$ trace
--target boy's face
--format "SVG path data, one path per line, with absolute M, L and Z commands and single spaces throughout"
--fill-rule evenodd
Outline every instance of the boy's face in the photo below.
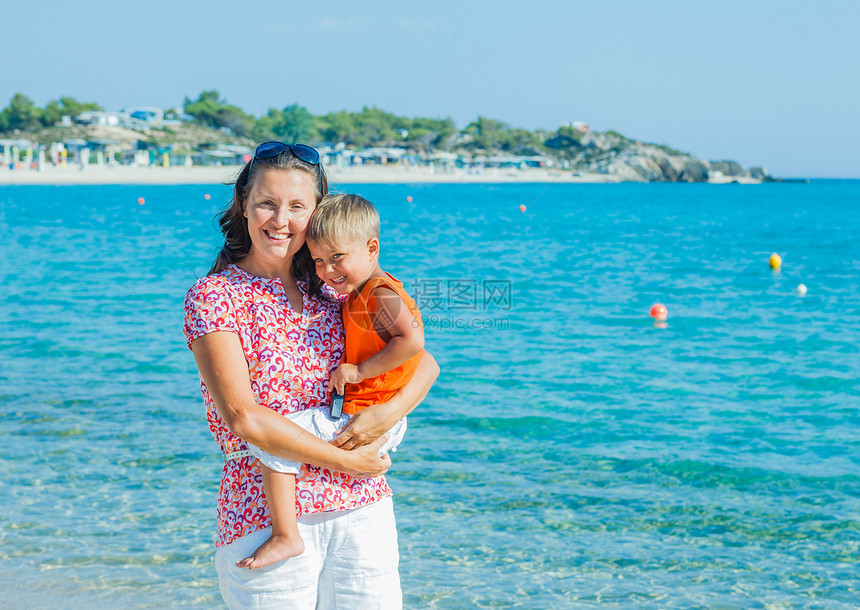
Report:
M 341 295 L 348 294 L 359 289 L 372 275 L 378 268 L 378 261 L 379 243 L 377 238 L 372 238 L 365 243 L 359 242 L 331 246 L 310 241 L 307 242 L 311 255 L 315 263 L 317 276 Z

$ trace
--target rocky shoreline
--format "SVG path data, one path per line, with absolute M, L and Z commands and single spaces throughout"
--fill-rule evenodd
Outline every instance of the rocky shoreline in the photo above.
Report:
M 574 141 L 564 143 L 569 155 L 573 153 L 568 163 L 589 173 L 612 176 L 622 181 L 647 182 L 707 182 L 720 183 L 739 182 L 743 183 L 775 181 L 763 167 L 744 168 L 735 161 L 706 161 L 689 154 L 663 146 L 632 140 L 614 132 L 586 132 Z

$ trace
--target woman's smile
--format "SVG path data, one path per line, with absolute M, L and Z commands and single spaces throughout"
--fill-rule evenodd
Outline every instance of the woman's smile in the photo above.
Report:
M 282 242 L 287 240 L 293 237 L 295 235 L 292 233 L 282 232 L 278 232 L 267 230 L 265 232 L 270 239 L 277 242 Z

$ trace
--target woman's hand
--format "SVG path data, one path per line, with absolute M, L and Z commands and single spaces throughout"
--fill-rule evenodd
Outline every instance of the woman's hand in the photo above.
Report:
M 369 407 L 361 411 L 351 418 L 331 444 L 346 450 L 350 450 L 362 447 L 372 443 L 376 443 L 377 449 L 384 441 L 384 435 L 399 419 L 396 413 L 392 415 L 391 410 L 386 407 L 386 403 Z M 382 442 L 375 442 L 383 438 Z
M 387 454 L 382 457 L 378 456 L 378 451 L 387 438 L 383 436 L 373 442 L 357 448 L 355 450 L 347 452 L 345 456 L 348 461 L 348 467 L 343 470 L 346 473 L 359 478 L 371 478 L 380 476 L 386 473 L 391 464 L 391 460 Z
M 361 411 L 352 418 L 337 437 L 331 442 L 334 446 L 349 450 L 374 442 L 387 432 L 401 419 L 406 416 L 423 400 L 439 373 L 439 368 L 434 358 L 425 351 L 413 378 L 388 401 L 369 407 Z

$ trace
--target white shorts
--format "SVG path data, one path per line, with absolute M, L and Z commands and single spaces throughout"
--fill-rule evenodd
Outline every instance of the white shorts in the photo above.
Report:
M 237 568 L 236 562 L 253 553 L 271 534 L 271 528 L 258 530 L 216 549 L 215 560 L 221 594 L 228 608 L 261 610 L 366 609 L 398 610 L 403 607 L 398 569 L 399 557 L 392 498 L 388 497 L 375 503 L 351 510 L 310 514 L 298 517 L 298 528 L 305 545 L 305 553 L 258 569 Z
M 288 414 L 284 417 L 323 440 L 329 442 L 338 436 L 339 432 L 351 419 L 350 415 L 344 414 L 337 420 L 329 419 L 330 407 L 321 407 L 320 408 L 308 409 Z M 301 463 L 273 455 L 249 443 L 249 448 L 254 457 L 271 469 L 277 472 L 296 475 L 300 471 Z M 388 439 L 382 446 L 378 452 L 380 456 L 390 452 L 394 452 L 403 439 L 407 427 L 406 418 L 402 418 L 385 435 Z

